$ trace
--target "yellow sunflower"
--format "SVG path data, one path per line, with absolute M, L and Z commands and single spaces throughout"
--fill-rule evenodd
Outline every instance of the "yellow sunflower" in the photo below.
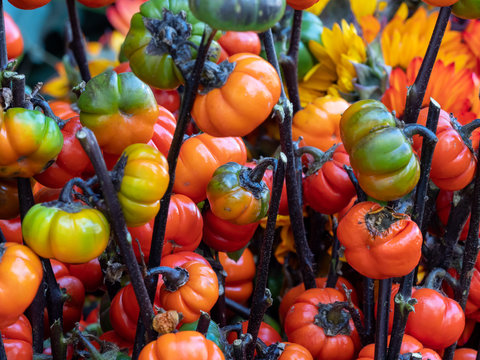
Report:
M 394 68 L 399 67 L 406 69 L 414 58 L 424 56 L 438 16 L 438 12 L 433 12 L 428 14 L 426 8 L 420 7 L 408 20 L 406 11 L 397 12 L 396 16 L 385 26 L 381 36 L 381 43 L 384 59 L 386 64 Z M 455 63 L 456 69 L 475 69 L 476 65 L 475 56 L 465 42 L 463 42 L 461 33 L 456 31 L 450 31 L 450 23 L 446 30 L 437 58 L 443 61 L 444 64 Z
M 367 59 L 366 47 L 364 41 L 357 33 L 353 24 L 349 24 L 343 19 L 340 28 L 340 24 L 335 24 L 332 30 L 324 28 L 321 36 L 322 44 L 311 40 L 308 47 L 318 62 L 306 75 L 303 82 L 299 86 L 300 96 L 302 103 L 307 103 L 327 93 L 334 96 L 339 96 L 339 92 L 348 93 L 354 91 L 353 79 L 357 76 L 353 63 L 365 63 Z

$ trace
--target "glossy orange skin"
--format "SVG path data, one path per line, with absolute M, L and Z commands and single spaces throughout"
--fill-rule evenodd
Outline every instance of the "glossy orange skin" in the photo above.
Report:
M 204 222 L 203 235 L 203 242 L 215 250 L 223 252 L 232 252 L 240 250 L 246 246 L 253 236 L 259 224 L 258 222 L 244 225 L 240 225 L 234 224 L 226 220 L 221 219 L 214 215 L 212 211 L 209 209 L 203 213 Z
M 21 108 L 11 108 L 0 114 L 0 173 L 1 177 L 21 177 L 28 178 L 43 171 L 49 165 L 51 161 L 56 159 L 62 148 L 63 142 L 63 137 L 59 128 L 54 120 L 46 116 L 42 112 L 35 110 L 29 110 Z
M 283 297 L 279 307 L 279 314 L 282 324 L 288 311 L 295 301 L 298 296 L 305 292 L 305 287 L 303 283 L 302 283 L 288 290 Z M 343 284 L 351 291 L 350 295 L 353 303 L 358 305 L 358 297 L 355 289 L 349 281 L 343 277 L 339 276 L 336 284 L 335 289 L 339 291 L 345 295 L 343 288 Z M 317 288 L 325 288 L 327 279 L 326 277 L 320 277 L 316 279 L 316 284 Z
M 432 6 L 436 6 L 441 7 L 450 6 L 458 2 L 460 0 L 422 0 L 426 3 Z
M 36 294 L 43 277 L 43 269 L 40 261 L 37 255 L 27 247 L 16 243 L 2 243 L 0 248 L 5 250 L 0 260 L 0 288 L 3 290 L 0 293 L 0 328 L 6 327 L 14 323 L 18 318 L 26 309 L 30 305 Z
M 309 351 L 304 347 L 298 344 L 287 342 L 282 343 L 285 344 L 285 349 L 282 353 L 278 359 L 279 360 L 313 360 L 313 358 Z
M 90 160 L 76 137 L 76 132 L 82 128 L 78 114 L 74 112 L 69 103 L 56 101 L 50 104 L 54 113 L 63 120 L 68 120 L 65 125 L 61 130 L 64 141 L 63 146 L 56 160 L 51 166 L 41 173 L 36 175 L 35 179 L 43 185 L 52 188 L 61 188 L 71 179 L 75 177 L 82 177 L 82 174 L 87 170 L 90 165 Z
M 468 185 L 473 179 L 475 172 L 477 162 L 474 155 L 463 141 L 459 133 L 451 126 L 449 113 L 441 109 L 436 133 L 438 140 L 433 154 L 430 177 L 437 187 L 444 190 L 456 191 L 461 189 Z M 413 137 L 413 146 L 416 152 L 420 155 L 422 146 L 422 140 L 418 135 Z M 424 108 L 420 112 L 417 123 L 425 126 L 428 112 L 428 108 Z
M 203 220 L 202 215 L 199 209 L 193 201 L 185 195 L 177 194 L 173 194 L 170 201 L 165 234 L 165 240 L 162 253 L 164 255 L 184 251 L 194 251 L 199 245 L 202 238 L 203 230 Z M 154 224 L 154 218 L 150 222 L 142 226 L 129 228 L 132 239 L 138 239 L 145 259 L 148 263 Z M 138 260 L 140 260 L 140 253 L 135 243 L 133 248 Z
M 22 54 L 24 46 L 23 38 L 20 29 L 8 13 L 4 12 L 5 30 L 6 41 L 8 58 L 10 60 L 16 58 Z
M 268 346 L 277 342 L 280 342 L 282 339 L 279 333 L 271 326 L 265 322 L 261 322 L 260 328 L 259 330 L 258 337 Z M 233 343 L 234 340 L 238 338 L 236 332 L 230 332 L 227 338 L 229 343 Z M 246 333 L 248 329 L 248 321 L 242 321 L 242 333 Z
M 307 9 L 317 3 L 320 0 L 287 0 L 287 4 L 291 7 L 296 10 L 303 10 Z
M 322 289 L 315 288 L 306 291 L 297 298 L 292 306 L 287 313 L 285 320 L 284 329 L 289 341 L 300 344 L 306 348 L 316 360 L 352 360 L 360 347 L 360 340 L 351 318 L 349 322 L 351 334 L 345 335 L 327 336 L 322 328 L 314 324 L 315 317 L 318 313 L 318 304 L 326 304 L 333 303 L 337 301 L 345 301 L 344 295 L 337 290 L 329 288 Z
M 340 97 L 325 96 L 316 99 L 294 115 L 292 125 L 292 130 L 293 140 L 297 140 L 301 135 L 303 138 L 300 145 L 305 146 L 313 146 L 323 151 L 325 151 L 335 144 L 341 142 L 340 133 L 340 121 L 342 113 L 348 108 L 350 104 Z
M 32 337 L 32 328 L 29 321 L 25 315 L 21 314 L 16 322 L 7 327 L 0 329 L 1 334 L 6 354 L 8 360 L 25 360 L 33 358 Z
M 231 31 L 227 31 L 219 38 L 218 42 L 226 53 L 228 57 L 238 53 L 249 53 L 257 55 L 260 55 L 261 47 L 261 43 L 259 37 L 257 33 L 252 31 L 241 32 Z
M 156 122 L 154 126 L 154 132 L 151 141 L 160 152 L 166 157 L 168 156 L 168 152 L 172 141 L 176 126 L 176 120 L 172 113 L 168 110 L 162 106 L 159 106 L 159 115 Z
M 196 203 L 205 200 L 206 196 L 206 188 L 213 174 L 218 167 L 232 161 L 244 165 L 247 157 L 245 144 L 240 137 L 214 137 L 204 133 L 190 138 L 183 143 L 179 154 L 173 191 L 176 193 L 183 194 L 189 197 Z
M 342 144 L 336 148 L 333 154 L 332 159 L 328 161 L 316 172 L 303 178 L 303 194 L 306 205 L 307 204 L 316 211 L 321 213 L 330 215 L 338 212 L 347 206 L 356 193 L 355 188 L 350 179 L 347 172 L 342 166 L 346 165 L 350 166 L 349 156 Z
M 401 346 L 400 354 L 413 353 L 418 353 L 418 352 L 422 354 L 422 360 L 441 360 L 441 357 L 433 350 L 428 348 L 424 348 L 422 344 L 418 340 L 413 337 L 409 335 L 404 335 Z M 374 359 L 375 344 L 370 344 L 361 349 L 357 360 L 367 360 Z M 388 344 L 390 341 L 390 336 L 388 336 Z
M 0 181 L 0 219 L 6 220 L 14 218 L 19 216 L 19 204 L 17 183 L 16 179 L 2 178 Z
M 132 285 L 128 284 L 119 290 L 111 302 L 109 313 L 109 317 L 112 327 L 119 336 L 128 342 L 133 343 L 135 339 L 135 335 L 140 309 Z M 162 307 L 158 299 L 158 290 L 163 282 L 160 277 L 154 302 L 154 306 Z
M 366 221 L 366 215 L 382 211 L 382 206 L 373 202 L 361 202 L 354 206 L 350 210 L 341 220 L 337 229 L 337 235 L 340 242 L 345 248 L 345 257 L 350 265 L 362 275 L 375 279 L 384 279 L 403 276 L 411 272 L 418 263 L 421 257 L 422 236 L 420 230 L 416 224 L 408 215 L 396 214 L 403 217 L 389 226 L 388 230 L 379 233 L 375 233 L 369 230 Z
M 278 75 L 273 67 L 268 62 L 257 55 L 246 53 L 239 53 L 227 58 L 230 63 L 236 62 L 236 66 L 222 87 L 214 89 L 203 95 L 197 94 L 192 111 L 192 115 L 198 127 L 203 131 L 214 136 L 245 136 L 256 128 L 267 118 L 278 101 L 281 90 L 281 83 Z
M 476 350 L 468 348 L 461 348 L 455 350 L 453 360 L 476 360 L 477 352 Z
M 222 266 L 227 275 L 225 279 L 225 293 L 226 297 L 235 301 L 241 304 L 246 304 L 253 291 L 253 283 L 252 281 L 255 276 L 256 268 L 252 252 L 247 247 L 237 262 L 229 258 L 227 254 L 223 252 L 219 252 L 219 259 Z
M 183 331 L 175 333 L 171 333 L 160 336 L 157 340 L 146 345 L 141 352 L 139 356 L 139 360 L 221 360 L 225 359 L 223 354 L 219 347 L 212 341 L 205 338 L 202 334 L 195 331 Z
M 49 3 L 52 0 L 13 0 L 8 2 L 19 9 L 25 10 L 29 10 L 36 9 L 45 5 Z
M 160 290 L 160 301 L 165 310 L 175 310 L 182 313 L 183 317 L 182 323 L 189 323 L 198 320 L 202 311 L 209 312 L 216 302 L 219 296 L 218 281 L 216 274 L 211 267 L 197 261 L 190 261 L 180 266 L 189 272 L 189 278 L 187 282 L 177 290 L 173 292 L 168 291 L 163 284 Z
M 425 346 L 437 349 L 442 349 L 448 347 L 459 339 L 465 327 L 465 315 L 459 304 L 454 300 L 442 295 L 436 290 L 425 288 L 421 288 L 414 292 L 413 297 L 418 301 L 415 307 L 415 311 L 409 315 L 406 328 L 406 333 L 410 334 L 420 341 Z
M 20 217 L 9 220 L 0 220 L 0 228 L 7 242 L 11 242 L 19 244 L 23 244 L 23 240 L 22 236 L 21 225 Z

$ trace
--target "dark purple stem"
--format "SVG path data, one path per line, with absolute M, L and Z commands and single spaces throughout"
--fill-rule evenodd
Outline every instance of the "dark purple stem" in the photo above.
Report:
M 471 218 L 466 241 L 461 273 L 458 281 L 458 285 L 455 289 L 454 298 L 459 303 L 463 310 L 465 310 L 470 289 L 471 280 L 473 275 L 473 271 L 479 250 L 479 241 L 480 211 L 480 167 L 477 166 L 474 184 L 474 191 L 471 208 Z M 445 360 L 449 360 L 453 359 L 453 355 L 457 344 L 455 343 L 446 349 L 443 359 Z M 480 155 L 480 148 L 477 153 L 477 159 Z
M 376 328 L 375 351 L 375 360 L 382 360 L 386 359 L 387 353 L 388 323 L 389 324 L 390 299 L 392 287 L 392 278 L 380 280 L 379 292 L 378 296 L 377 307 L 377 324 Z
M 292 29 L 289 48 L 287 54 L 281 56 L 280 62 L 283 72 L 289 98 L 293 106 L 293 115 L 301 109 L 298 87 L 298 58 L 299 44 L 301 35 L 302 15 L 302 10 L 294 10 Z
M 425 55 L 418 74 L 413 85 L 409 87 L 406 101 L 404 119 L 404 123 L 416 123 L 423 101 L 429 80 L 443 37 L 447 25 L 451 14 L 451 7 L 442 7 L 440 11 Z
M 280 103 L 282 104 L 283 116 L 278 117 L 280 130 L 280 139 L 282 151 L 287 156 L 286 179 L 287 194 L 289 205 L 289 210 L 292 230 L 299 259 L 304 283 L 306 289 L 315 288 L 316 286 L 315 275 L 313 261 L 313 255 L 309 248 L 305 232 L 299 187 L 296 176 L 296 160 L 294 147 L 292 139 L 292 111 L 290 102 L 288 101 L 282 86 L 282 93 Z M 270 29 L 260 35 L 265 47 L 268 60 L 277 70 L 281 77 L 275 51 L 273 37 Z
M 3 8 L 3 0 L 0 0 L 0 70 L 4 70 L 6 67 L 8 63 L 8 58 L 6 40 L 6 35 L 5 24 Z
M 76 7 L 76 0 L 67 0 L 67 6 L 71 29 L 73 38 L 70 44 L 70 47 L 74 55 L 75 59 L 80 71 L 81 76 L 83 81 L 88 82 L 91 78 L 90 70 L 89 70 L 87 57 L 85 45 L 81 28 Z
M 276 167 L 273 178 L 272 193 L 271 199 L 269 207 L 266 227 L 260 251 L 260 258 L 257 267 L 255 289 L 254 289 L 249 320 L 247 332 L 252 335 L 252 342 L 247 346 L 246 351 L 247 360 L 253 359 L 258 332 L 267 307 L 263 306 L 265 302 L 265 295 L 268 278 L 269 268 L 275 234 L 275 228 L 282 190 L 285 173 L 286 156 L 281 152 L 279 158 L 276 162 Z
M 99 146 L 93 132 L 87 128 L 82 128 L 77 132 L 76 136 L 90 159 L 97 175 L 109 214 L 109 219 L 119 247 L 124 263 L 127 267 L 130 278 L 140 309 L 140 317 L 147 330 L 148 337 L 150 341 L 155 339 L 154 331 L 152 327 L 152 320 L 154 316 L 152 302 L 151 302 L 144 282 L 142 273 L 138 264 L 132 247 L 128 241 L 128 232 L 120 203 L 119 202 L 116 191 L 110 177 Z

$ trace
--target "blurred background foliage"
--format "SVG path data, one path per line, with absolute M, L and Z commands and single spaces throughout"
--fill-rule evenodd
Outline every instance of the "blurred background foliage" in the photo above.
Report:
M 56 74 L 54 65 L 61 61 L 66 49 L 65 30 L 68 19 L 66 2 L 61 0 L 52 0 L 49 4 L 34 10 L 21 10 L 4 1 L 4 10 L 12 17 L 19 27 L 23 36 L 25 50 L 18 69 L 20 73 L 26 74 L 28 86 L 32 86 L 39 82 L 44 82 Z M 105 15 L 105 8 L 93 9 L 84 6 L 77 2 L 77 8 L 84 33 L 87 41 L 97 41 L 104 33 L 113 30 Z

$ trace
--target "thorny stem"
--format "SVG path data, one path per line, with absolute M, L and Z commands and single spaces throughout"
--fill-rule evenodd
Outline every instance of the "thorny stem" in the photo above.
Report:
M 281 149 L 287 158 L 286 177 L 287 196 L 289 204 L 289 210 L 292 230 L 296 248 L 300 261 L 301 270 L 306 290 L 316 287 L 315 276 L 313 261 L 313 255 L 309 249 L 304 226 L 303 215 L 299 186 L 296 176 L 296 161 L 292 137 L 292 111 L 290 103 L 286 97 L 282 85 L 282 92 L 280 102 L 282 105 L 281 110 L 274 109 L 274 114 L 279 121 Z M 264 45 L 268 60 L 277 70 L 281 77 L 275 51 L 272 33 L 270 29 L 260 35 Z
M 301 108 L 298 87 L 298 58 L 299 44 L 301 35 L 302 15 L 302 10 L 295 10 L 293 16 L 292 30 L 291 33 L 289 49 L 286 55 L 281 55 L 280 64 L 282 68 L 289 98 L 293 106 L 293 115 L 297 113 Z
M 416 188 L 415 201 L 412 215 L 412 219 L 416 222 L 420 229 L 423 227 L 423 219 L 425 208 L 426 195 L 434 149 L 438 140 L 435 135 L 436 131 L 441 107 L 435 100 L 431 98 L 430 101 L 426 125 L 431 134 L 427 137 L 423 136 L 421 159 L 420 163 L 421 165 L 421 169 L 420 178 Z M 431 135 L 435 136 L 433 139 Z
M 6 33 L 4 17 L 3 6 L 3 0 L 0 0 L 0 70 L 4 70 L 6 67 L 8 63 L 8 58 L 6 40 Z
M 415 201 L 413 209 L 412 219 L 416 222 L 420 229 L 424 228 L 425 205 L 432 159 L 436 141 L 432 141 L 429 137 L 423 137 L 421 159 L 421 172 L 415 196 Z M 388 360 L 396 360 L 400 352 L 401 345 L 409 313 L 408 311 L 403 311 L 405 308 L 401 301 L 395 302 L 393 326 L 388 355 Z M 439 104 L 435 100 L 430 99 L 429 109 L 428 113 L 426 127 L 435 135 L 437 127 L 440 110 Z M 408 302 L 411 297 L 411 293 L 415 277 L 415 269 L 402 279 L 399 291 L 404 302 Z
M 350 180 L 354 186 L 357 196 L 357 201 L 359 202 L 363 202 L 367 200 L 367 196 L 366 194 L 360 186 L 351 167 L 347 165 L 343 166 L 348 175 Z
M 227 307 L 228 308 L 236 313 L 242 317 L 246 319 L 250 317 L 250 309 L 228 298 L 225 298 L 225 302 Z
M 387 353 L 387 342 L 388 332 L 389 318 L 390 302 L 390 298 L 392 287 L 392 278 L 380 280 L 379 292 L 378 296 L 377 307 L 377 323 L 376 330 L 375 353 L 374 360 L 382 360 L 386 359 Z
M 85 45 L 76 7 L 76 0 L 66 0 L 71 29 L 72 34 L 73 38 L 69 45 L 74 55 L 75 59 L 80 71 L 81 76 L 83 81 L 88 82 L 91 78 L 86 52 Z
M 32 325 L 33 345 L 34 350 L 39 353 L 43 353 L 44 321 L 43 316 L 46 302 L 45 295 L 46 286 L 45 273 L 35 297 L 28 309 L 29 319 Z M 18 178 L 17 180 L 18 186 L 20 217 L 22 221 L 28 211 L 34 204 L 34 199 L 29 178 Z M 12 87 L 15 88 L 14 106 L 21 106 L 24 104 L 25 90 L 25 79 L 18 81 L 18 77 L 17 80 L 11 82 Z M 46 260 L 42 259 L 42 264 L 44 264 Z M 21 95 L 23 90 L 23 97 Z
M 109 219 L 119 247 L 124 263 L 127 267 L 130 278 L 140 309 L 140 317 L 148 332 L 148 336 L 150 340 L 154 340 L 154 332 L 152 328 L 152 320 L 154 316 L 152 303 L 148 295 L 140 268 L 138 264 L 132 247 L 127 240 L 128 232 L 122 210 L 113 184 L 110 178 L 100 149 L 95 136 L 92 131 L 87 128 L 82 128 L 77 132 L 76 136 L 85 151 L 89 157 L 96 172 L 109 214 Z
M 465 242 L 465 248 L 464 255 L 460 277 L 458 281 L 458 285 L 455 289 L 454 298 L 459 303 L 463 310 L 465 310 L 466 305 L 470 289 L 471 280 L 473 275 L 473 271 L 479 250 L 479 241 L 480 211 L 480 167 L 477 166 L 474 184 L 474 191 L 471 208 L 471 218 L 467 238 Z M 443 359 L 446 360 L 451 360 L 457 343 L 455 343 L 446 349 Z M 480 148 L 477 153 L 477 159 L 480 155 Z
M 374 280 L 367 277 L 363 277 L 363 294 L 364 298 L 363 309 L 365 321 L 365 336 L 367 343 L 371 343 L 374 341 L 375 323 L 374 310 L 375 306 L 374 297 Z
M 273 178 L 272 193 L 269 207 L 266 227 L 260 251 L 260 257 L 257 268 L 257 273 L 256 282 L 251 305 L 252 310 L 250 313 L 247 332 L 252 335 L 252 342 L 247 346 L 246 353 L 247 359 L 253 359 L 258 332 L 267 307 L 261 305 L 265 304 L 265 296 L 268 278 L 269 268 L 273 244 L 275 236 L 275 228 L 282 190 L 285 173 L 286 156 L 281 152 L 279 158 L 276 162 L 276 167 Z
M 337 235 L 337 229 L 338 223 L 335 217 L 332 216 L 332 228 L 333 236 L 332 253 L 328 272 L 326 284 L 325 288 L 335 288 L 338 278 L 337 269 L 339 260 L 339 256 L 338 251 L 339 253 L 340 244 Z
M 444 33 L 450 17 L 451 11 L 451 7 L 442 7 L 440 10 L 426 53 L 417 76 L 413 85 L 408 90 L 405 108 L 404 123 L 415 123 L 417 120 L 430 77 Z
M 196 331 L 202 333 L 204 336 L 208 331 L 211 319 L 209 314 L 203 311 L 201 311 L 201 314 L 197 324 Z

